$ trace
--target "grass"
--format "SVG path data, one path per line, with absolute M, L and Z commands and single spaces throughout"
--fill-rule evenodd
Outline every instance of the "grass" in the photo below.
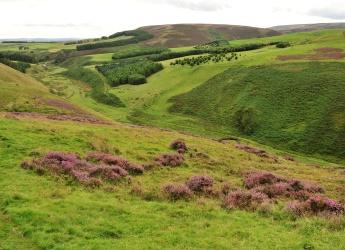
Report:
M 236 150 L 233 144 L 223 144 L 201 138 L 181 135 L 175 132 L 166 132 L 156 129 L 127 127 L 122 125 L 103 126 L 87 125 L 80 126 L 69 122 L 57 122 L 26 120 L 13 120 L 1 118 L 0 123 L 2 142 L 0 163 L 3 167 L 0 171 L 2 190 L 0 197 L 1 201 L 1 211 L 11 223 L 11 228 L 16 228 L 16 232 L 2 236 L 1 244 L 5 247 L 10 246 L 12 239 L 21 236 L 22 242 L 31 248 L 48 249 L 73 249 L 77 248 L 90 249 L 100 248 L 107 249 L 116 244 L 118 249 L 138 248 L 148 249 L 160 246 L 166 249 L 182 248 L 187 249 L 206 249 L 211 245 L 217 249 L 226 249 L 229 245 L 244 249 L 268 249 L 275 248 L 298 249 L 307 244 L 312 244 L 315 248 L 330 249 L 342 248 L 345 243 L 342 236 L 345 229 L 330 230 L 332 223 L 324 219 L 303 219 L 293 220 L 283 211 L 279 209 L 270 215 L 240 211 L 226 212 L 213 199 L 199 198 L 195 201 L 172 203 L 160 198 L 161 188 L 164 183 L 185 181 L 190 175 L 207 174 L 212 176 L 218 181 L 229 181 L 235 185 L 240 185 L 241 172 L 255 168 L 273 170 L 282 175 L 308 179 L 324 183 L 331 197 L 342 197 L 337 188 L 343 181 L 336 166 L 327 164 L 319 168 L 303 163 L 293 163 L 285 161 L 281 164 L 267 163 L 258 158 Z M 154 155 L 168 151 L 169 142 L 177 138 L 184 138 L 188 146 L 208 155 L 209 160 L 188 157 L 185 167 L 173 169 L 157 169 L 140 176 L 135 177 L 130 185 L 123 183 L 116 186 L 114 191 L 96 190 L 92 191 L 49 176 L 38 176 L 19 167 L 20 162 L 33 152 L 45 152 L 51 150 L 73 151 L 83 154 L 95 148 L 107 146 L 110 151 L 119 150 L 123 156 L 137 162 L 143 163 L 152 159 Z M 131 186 L 141 186 L 147 193 L 142 197 L 130 193 Z

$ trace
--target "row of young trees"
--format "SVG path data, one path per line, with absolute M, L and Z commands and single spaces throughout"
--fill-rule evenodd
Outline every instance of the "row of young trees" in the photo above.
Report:
M 151 75 L 163 69 L 162 64 L 153 62 L 149 60 L 145 59 L 139 60 L 119 60 L 113 63 L 106 64 L 96 67 L 98 71 L 102 73 L 108 80 L 111 86 L 118 86 L 124 84 L 141 84 L 146 83 L 146 78 Z
M 186 65 L 193 66 L 205 64 L 209 62 L 213 62 L 216 63 L 225 61 L 230 61 L 234 59 L 237 60 L 238 58 L 237 54 L 233 52 L 229 55 L 224 53 L 220 54 L 213 54 L 202 56 L 187 58 L 182 59 L 178 59 L 171 63 L 172 66 L 177 65 Z

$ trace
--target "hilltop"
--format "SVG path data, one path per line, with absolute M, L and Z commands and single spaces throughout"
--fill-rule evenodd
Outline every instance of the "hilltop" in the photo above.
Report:
M 301 24 L 287 25 L 275 26 L 268 28 L 279 32 L 284 33 L 303 32 L 319 30 L 326 29 L 334 29 L 343 28 L 345 27 L 345 23 L 317 23 L 313 24 Z
M 154 35 L 155 37 L 145 43 L 151 45 L 160 45 L 168 47 L 172 47 L 189 46 L 211 42 L 215 40 L 229 40 L 251 38 L 279 35 L 279 32 L 269 29 L 260 28 L 244 26 L 232 25 L 203 24 L 172 24 L 170 25 L 162 25 L 142 27 L 138 30 L 144 30 Z

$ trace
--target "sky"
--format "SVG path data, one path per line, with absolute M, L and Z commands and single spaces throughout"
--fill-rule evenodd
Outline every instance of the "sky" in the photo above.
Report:
M 0 0 L 0 39 L 7 38 L 88 38 L 109 35 L 119 31 L 127 30 L 149 25 L 184 23 L 203 23 L 243 25 L 259 27 L 269 27 L 277 25 L 307 23 L 332 22 L 345 22 L 345 0 L 221 0 L 91 0 Z

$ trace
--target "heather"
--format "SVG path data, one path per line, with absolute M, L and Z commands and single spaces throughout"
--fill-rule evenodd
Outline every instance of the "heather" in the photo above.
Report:
M 22 168 L 34 171 L 38 174 L 43 174 L 47 173 L 59 176 L 70 177 L 81 184 L 93 187 L 101 186 L 104 181 L 109 182 L 116 182 L 131 174 L 140 174 L 144 171 L 142 167 L 131 163 L 124 159 L 114 155 L 92 152 L 83 160 L 79 155 L 73 153 L 55 152 L 50 152 L 40 158 L 36 158 L 30 161 L 24 161 L 22 164 Z
M 170 148 L 177 151 L 179 153 L 183 154 L 187 152 L 188 150 L 187 146 L 185 142 L 181 140 L 176 140 L 174 141 L 170 144 Z
M 175 167 L 181 166 L 184 162 L 184 158 L 181 154 L 167 153 L 166 154 L 162 154 L 158 156 L 155 158 L 155 162 L 162 166 L 166 166 Z

